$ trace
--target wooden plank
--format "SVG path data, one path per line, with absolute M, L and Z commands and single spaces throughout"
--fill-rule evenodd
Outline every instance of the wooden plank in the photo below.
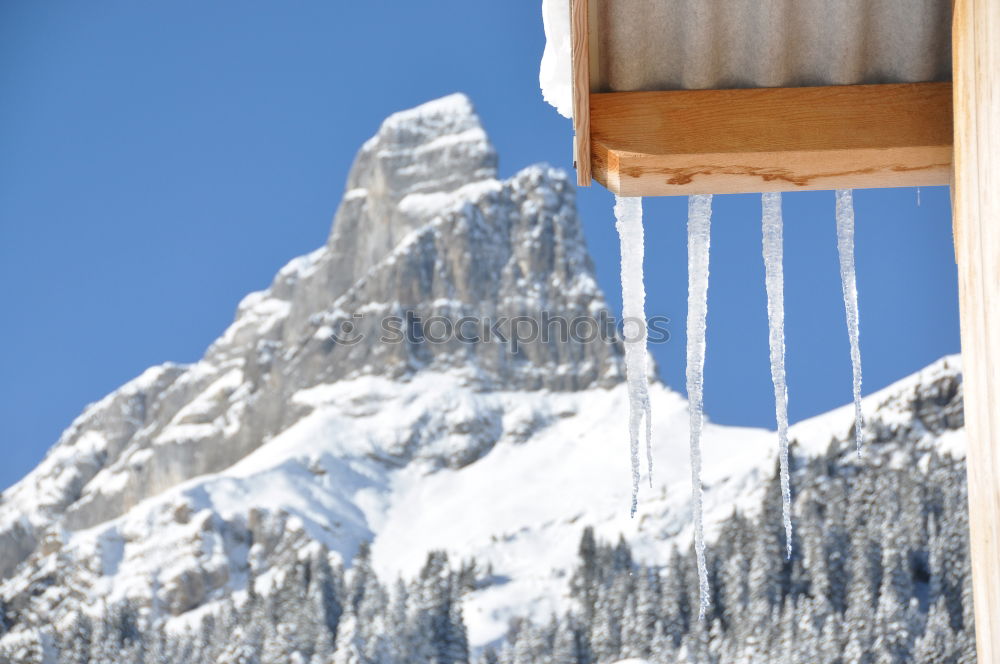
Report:
M 910 84 L 647 92 L 598 93 L 590 96 L 591 145 L 594 177 L 611 191 L 627 196 L 646 196 L 934 185 L 950 183 L 953 132 L 950 82 Z
M 574 155 L 578 185 L 589 186 L 591 182 L 590 143 L 590 58 L 589 0 L 571 0 L 572 83 L 573 87 Z
M 956 0 L 953 24 L 955 155 L 953 200 L 954 228 L 958 268 L 967 462 L 971 557 L 978 661 L 982 663 L 1000 663 L 1000 4 L 994 0 Z
M 602 3 L 598 0 L 588 0 L 588 14 L 587 19 L 589 26 L 589 60 L 588 65 L 590 72 L 589 92 L 602 91 L 604 86 L 604 72 L 602 71 L 601 42 L 600 32 L 601 28 L 601 17 Z

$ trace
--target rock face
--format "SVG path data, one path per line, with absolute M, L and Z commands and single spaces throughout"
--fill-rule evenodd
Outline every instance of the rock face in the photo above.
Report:
M 537 165 L 498 181 L 495 154 L 467 98 L 455 94 L 389 117 L 358 153 L 327 245 L 286 265 L 268 288 L 242 300 L 233 323 L 196 364 L 156 366 L 83 411 L 35 470 L 0 498 L 0 634 L 52 624 L 81 607 L 90 610 L 124 597 L 182 621 L 193 611 L 247 591 L 247 581 L 294 565 L 303 551 L 319 548 L 347 563 L 363 541 L 372 541 L 373 564 L 391 576 L 416 572 L 430 549 L 442 549 L 492 565 L 502 583 L 473 593 L 465 613 L 474 645 L 498 639 L 512 615 L 562 610 L 560 596 L 584 525 L 609 538 L 625 532 L 638 554 L 659 561 L 672 539 L 689 537 L 686 403 L 660 383 L 652 383 L 654 454 L 660 461 L 652 490 L 642 491 L 636 520 L 627 518 L 630 489 L 621 345 L 615 340 L 560 340 L 560 322 L 548 329 L 554 337 L 512 340 L 511 320 L 600 322 L 606 306 L 596 283 L 574 206 L 574 189 L 563 172 Z M 753 505 L 773 467 L 775 437 L 767 432 L 705 424 L 705 505 L 710 524 L 731 514 L 734 505 Z M 897 440 L 902 425 L 926 446 L 961 428 L 959 370 L 946 361 L 880 397 L 867 418 L 875 439 Z M 798 442 L 810 453 L 823 454 L 831 438 L 847 440 L 852 414 L 846 412 L 799 429 Z M 466 316 L 465 341 L 436 328 Z
M 33 472 L 5 494 L 0 505 L 0 577 L 9 578 L 71 541 L 74 533 L 113 521 L 144 501 L 194 478 L 225 470 L 306 417 L 314 408 L 296 397 L 315 387 L 377 375 L 404 383 L 420 372 L 446 372 L 471 393 L 517 390 L 571 391 L 616 385 L 623 377 L 619 344 L 524 340 L 513 348 L 506 326 L 494 326 L 492 338 L 473 343 L 444 335 L 444 326 L 464 316 L 476 318 L 460 330 L 466 338 L 480 336 L 499 320 L 548 315 L 591 319 L 605 307 L 575 212 L 574 190 L 564 173 L 544 166 L 529 167 L 505 181 L 497 180 L 497 157 L 468 99 L 458 93 L 391 116 L 357 154 L 327 245 L 283 267 L 267 290 L 248 295 L 240 304 L 234 322 L 195 365 L 156 366 L 83 412 Z M 503 434 L 497 413 L 456 425 L 462 442 L 450 441 L 447 452 L 433 452 L 433 414 L 423 414 L 379 453 L 390 466 L 402 465 L 415 455 L 428 455 L 440 466 L 466 465 L 486 453 Z M 197 599 L 177 601 L 178 611 L 197 603 Z M 437 317 L 439 330 L 419 327 Z
M 620 349 L 616 344 L 524 343 L 514 354 L 508 342 L 466 343 L 453 338 L 441 344 L 401 333 L 399 343 L 383 343 L 385 316 L 457 319 L 463 315 L 492 320 L 553 313 L 569 318 L 591 316 L 604 307 L 574 208 L 574 191 L 563 173 L 544 167 L 528 168 L 506 181 L 496 180 L 497 156 L 467 98 L 457 94 L 390 116 L 357 155 L 328 245 L 282 268 L 269 289 L 246 296 L 232 325 L 196 365 L 156 367 L 85 411 L 58 442 L 42 465 L 8 494 L 0 509 L 0 574 L 7 576 L 31 553 L 54 521 L 71 530 L 84 529 L 117 517 L 142 500 L 190 478 L 226 468 L 302 417 L 307 410 L 291 402 L 292 395 L 306 388 L 360 375 L 408 376 L 421 369 L 454 369 L 480 389 L 573 390 L 616 383 L 621 377 Z M 345 344 L 335 340 L 347 321 L 351 332 Z M 478 326 L 469 322 L 463 332 L 473 336 Z

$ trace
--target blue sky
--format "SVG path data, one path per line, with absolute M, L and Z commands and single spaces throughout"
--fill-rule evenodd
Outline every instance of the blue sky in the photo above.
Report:
M 539 1 L 493 2 L 462 0 L 415 2 L 251 1 L 96 2 L 11 0 L 0 5 L 0 287 L 3 293 L 0 357 L 1 488 L 28 472 L 82 408 L 155 363 L 195 361 L 229 322 L 242 295 L 265 287 L 282 264 L 324 242 L 354 153 L 387 114 L 457 90 L 470 94 L 499 152 L 502 176 L 539 161 L 571 168 L 571 124 L 542 102 L 536 81 L 543 40 Z M 857 192 L 857 253 L 866 394 L 959 349 L 956 285 L 947 188 L 924 188 L 919 207 L 914 189 Z M 705 401 L 710 418 L 725 423 L 774 427 L 759 229 L 759 195 L 715 197 Z M 791 418 L 798 420 L 850 401 L 851 377 L 835 245 L 833 193 L 819 192 L 785 195 L 787 355 Z M 667 384 L 682 390 L 686 296 L 685 199 L 647 200 L 647 313 L 670 316 L 673 340 L 653 350 Z M 620 308 L 617 243 L 609 193 L 596 186 L 579 193 L 579 208 L 600 280 L 615 311 Z

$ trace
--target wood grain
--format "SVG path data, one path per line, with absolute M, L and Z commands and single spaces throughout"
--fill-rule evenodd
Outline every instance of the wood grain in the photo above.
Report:
M 950 183 L 953 138 L 950 82 L 876 85 L 653 92 L 600 93 L 590 95 L 591 149 L 594 177 L 616 194 L 642 196 L 933 185 Z
M 578 185 L 589 186 L 592 178 L 589 156 L 591 152 L 590 137 L 590 47 L 589 0 L 571 0 L 572 83 L 573 89 L 574 155 Z
M 1000 663 L 1000 4 L 994 0 L 957 0 L 954 7 L 953 30 L 955 145 L 953 204 L 955 248 L 958 267 L 968 484 L 970 537 L 976 637 L 979 663 Z

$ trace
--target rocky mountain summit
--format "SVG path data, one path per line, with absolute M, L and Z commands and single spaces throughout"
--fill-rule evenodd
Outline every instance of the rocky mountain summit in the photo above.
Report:
M 525 340 L 515 349 L 499 327 L 491 340 L 472 343 L 453 336 L 433 344 L 408 330 L 386 343 L 386 317 L 408 323 L 408 313 L 420 320 L 469 318 L 485 322 L 554 313 L 567 318 L 589 318 L 605 308 L 575 211 L 574 190 L 564 173 L 541 165 L 527 168 L 506 180 L 497 180 L 497 157 L 468 98 L 458 93 L 391 116 L 357 154 L 327 245 L 284 266 L 267 290 L 249 294 L 240 304 L 234 321 L 197 364 L 156 366 L 83 411 L 32 474 L 6 492 L 0 505 L 0 575 L 8 579 L 38 567 L 48 556 L 69 556 L 86 532 L 107 525 L 192 480 L 229 469 L 269 442 L 302 427 L 319 404 L 312 396 L 338 385 L 410 385 L 417 376 L 444 375 L 463 395 L 452 407 L 431 397 L 379 441 L 361 432 L 351 445 L 364 449 L 362 456 L 386 472 L 420 457 L 435 467 L 457 468 L 475 461 L 505 437 L 525 438 L 541 422 L 512 420 L 500 405 L 482 410 L 477 401 L 500 391 L 525 390 L 560 392 L 614 386 L 622 377 L 620 344 Z M 180 613 L 198 604 L 227 581 L 211 574 L 167 592 L 172 610 Z M 335 539 L 335 548 L 351 553 L 372 528 L 360 517 L 358 531 Z M 351 417 L 379 409 L 366 403 L 365 389 L 343 388 L 351 395 Z M 179 503 L 160 516 L 176 524 L 191 524 L 192 509 Z M 467 337 L 489 329 L 475 323 L 463 330 Z M 351 520 L 333 510 L 322 521 Z M 308 478 L 322 477 L 323 471 L 310 466 Z M 198 527 L 223 526 L 212 519 Z
M 0 542 L 0 573 L 7 575 L 42 543 L 54 521 L 74 532 L 116 518 L 143 500 L 193 477 L 225 469 L 304 417 L 309 409 L 292 398 L 302 390 L 358 376 L 383 376 L 402 380 L 419 370 L 454 370 L 477 389 L 574 389 L 613 384 L 621 377 L 620 350 L 615 344 L 523 344 L 516 355 L 501 343 L 384 343 L 379 325 L 384 316 L 418 311 L 420 316 L 537 317 L 542 310 L 583 317 L 604 306 L 574 211 L 573 191 L 564 174 L 544 167 L 530 167 L 505 182 L 496 179 L 497 156 L 467 98 L 456 94 L 389 117 L 356 157 L 328 245 L 283 267 L 267 290 L 250 294 L 239 305 L 235 321 L 197 364 L 156 366 L 84 412 L 65 433 L 39 468 L 4 496 Z M 349 320 L 356 343 L 338 343 L 333 333 Z M 408 448 L 385 450 L 388 457 L 406 457 Z
M 462 600 L 472 646 L 501 639 L 512 616 L 561 614 L 571 600 L 565 587 L 585 525 L 606 539 L 625 535 L 638 559 L 662 564 L 672 542 L 688 547 L 690 518 L 686 402 L 654 379 L 650 386 L 657 467 L 652 489 L 642 489 L 637 517 L 629 520 L 629 464 L 621 344 L 616 340 L 525 337 L 515 345 L 501 320 L 598 320 L 605 308 L 575 211 L 574 188 L 564 172 L 542 166 L 528 167 L 507 180 L 497 179 L 497 156 L 466 96 L 454 95 L 390 116 L 357 155 L 327 245 L 284 266 L 269 287 L 242 300 L 233 323 L 196 364 L 155 366 L 82 412 L 35 470 L 0 498 L 0 645 L 29 633 L 48 634 L 82 612 L 97 616 L 122 599 L 163 620 L 167 629 L 194 628 L 219 605 L 264 593 L 306 558 L 345 567 L 369 541 L 371 566 L 386 578 L 417 574 L 431 550 L 443 550 L 491 571 Z M 937 449 L 961 454 L 961 379 L 956 360 L 947 359 L 866 400 L 866 435 L 876 447 L 870 462 L 890 464 L 897 453 L 912 461 Z M 703 435 L 707 514 L 710 530 L 737 510 L 756 510 L 773 470 L 776 442 L 771 432 L 707 424 Z M 832 441 L 847 450 L 853 415 L 838 411 L 792 428 L 801 455 L 826 455 Z M 432 319 L 444 326 L 466 319 L 463 339 L 454 327 L 438 340 Z

